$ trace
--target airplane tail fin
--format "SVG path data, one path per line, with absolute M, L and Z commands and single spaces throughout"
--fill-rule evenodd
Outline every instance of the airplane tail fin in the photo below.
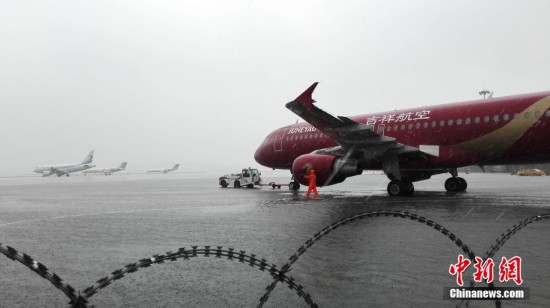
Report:
M 127 162 L 123 162 L 123 164 L 122 162 L 120 166 L 119 169 L 124 170 L 126 168 Z
M 180 164 L 176 164 L 173 168 L 172 170 L 177 170 L 179 168 Z
M 88 164 L 92 162 L 94 153 L 94 150 L 91 150 L 89 153 L 81 163 L 82 164 Z

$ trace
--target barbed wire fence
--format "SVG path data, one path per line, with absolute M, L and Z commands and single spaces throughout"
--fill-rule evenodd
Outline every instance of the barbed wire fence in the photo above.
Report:
M 514 235 L 520 230 L 532 223 L 542 220 L 550 218 L 550 214 L 541 214 L 526 219 L 514 225 L 506 231 L 507 232 L 502 233 L 500 237 L 496 239 L 495 243 L 491 246 L 489 250 L 485 252 L 484 256 L 482 258 L 484 263 L 488 258 L 493 258 L 497 251 Z M 495 303 L 496 307 L 501 307 L 502 303 L 499 299 L 495 299 Z M 491 289 L 494 288 L 494 283 L 492 282 L 487 284 Z M 465 303 L 466 306 L 468 306 L 470 300 L 466 300 L 461 303 Z M 470 285 L 472 288 L 475 284 L 475 281 L 470 281 Z
M 462 250 L 471 261 L 475 262 L 475 254 L 458 236 L 434 221 L 419 215 L 401 211 L 382 210 L 363 213 L 339 220 L 326 227 L 306 241 L 288 260 L 280 269 L 274 264 L 254 254 L 249 254 L 242 250 L 236 250 L 230 247 L 216 246 L 192 246 L 188 248 L 183 247 L 174 252 L 170 251 L 163 254 L 157 254 L 127 265 L 98 280 L 92 285 L 77 293 L 73 287 L 65 282 L 56 274 L 50 271 L 47 267 L 25 253 L 19 253 L 14 247 L 0 245 L 0 253 L 12 260 L 22 264 L 49 282 L 64 293 L 70 300 L 68 304 L 72 307 L 88 307 L 89 299 L 114 281 L 122 278 L 143 268 L 147 268 L 154 264 L 162 264 L 167 261 L 186 260 L 200 256 L 209 257 L 214 257 L 231 261 L 237 261 L 245 265 L 255 268 L 272 276 L 273 280 L 259 300 L 258 307 L 262 307 L 268 300 L 271 293 L 280 282 L 286 285 L 305 301 L 309 307 L 318 307 L 311 296 L 302 285 L 296 283 L 295 279 L 286 274 L 291 270 L 291 266 L 314 244 L 333 231 L 342 226 L 364 219 L 378 217 L 388 217 L 408 219 L 425 225 L 441 233 Z M 550 218 L 550 214 L 543 214 L 528 218 L 513 226 L 501 235 L 485 254 L 483 259 L 492 258 L 501 247 L 522 228 L 534 222 Z M 502 302 L 495 300 L 495 306 L 500 307 Z M 463 301 L 459 306 L 464 303 L 468 305 L 470 301 Z M 495 286 L 490 282 L 489 287 L 493 288 Z M 470 285 L 474 285 L 473 280 Z
M 283 269 L 290 270 L 291 265 L 296 262 L 301 255 L 305 253 L 307 249 L 327 235 L 341 226 L 351 223 L 358 220 L 376 217 L 392 217 L 409 219 L 426 225 L 438 231 L 447 237 L 459 247 L 470 259 L 474 261 L 475 255 L 462 240 L 461 240 L 454 234 L 439 224 L 427 218 L 418 215 L 400 211 L 373 211 L 359 214 L 337 221 L 326 227 L 309 239 L 290 257 L 288 262 L 281 268 Z M 272 291 L 274 290 L 279 281 L 275 279 L 266 289 L 266 293 L 261 297 L 259 307 L 263 307 Z
M 9 246 L 3 246 L 0 242 L 0 252 L 10 259 L 18 262 L 24 265 L 32 271 L 36 273 L 43 278 L 49 281 L 53 285 L 57 288 L 61 290 L 70 300 L 69 304 L 74 307 L 78 307 L 79 298 L 75 293 L 75 289 L 71 286 L 63 281 L 58 275 L 50 271 L 47 267 L 26 254 L 21 254 L 15 249 Z

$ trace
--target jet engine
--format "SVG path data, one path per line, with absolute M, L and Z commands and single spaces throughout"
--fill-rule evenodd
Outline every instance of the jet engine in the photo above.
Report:
M 293 163 L 292 170 L 295 180 L 304 185 L 308 185 L 308 180 L 304 178 L 311 168 L 315 169 L 317 186 L 326 186 L 341 183 L 348 177 L 361 174 L 363 170 L 357 160 L 345 160 L 342 158 L 324 154 L 305 154 L 296 158 Z
M 51 175 L 51 172 L 49 171 L 43 171 L 42 173 L 43 177 L 45 177 Z

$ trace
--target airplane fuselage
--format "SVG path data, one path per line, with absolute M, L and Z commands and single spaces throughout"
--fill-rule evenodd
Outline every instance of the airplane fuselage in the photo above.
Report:
M 510 164 L 550 162 L 550 92 L 540 93 L 417 108 L 354 116 L 349 117 L 356 122 L 372 126 L 375 133 L 394 138 L 399 142 L 412 147 L 421 148 L 428 146 L 438 147 L 438 155 L 430 157 L 430 167 L 437 168 L 459 167 L 475 164 Z M 299 156 L 321 149 L 334 147 L 338 144 L 308 123 L 299 123 L 280 128 L 269 134 L 255 153 L 256 161 L 265 166 L 277 169 L 290 169 L 294 160 Z M 381 162 L 374 161 L 366 164 L 364 169 L 381 169 Z
M 99 174 L 110 175 L 113 173 L 125 170 L 126 164 L 128 163 L 124 162 L 120 167 L 102 168 L 96 169 L 92 169 L 84 170 L 83 173 L 87 174 L 92 173 Z
M 337 184 L 347 176 L 360 174 L 360 170 L 384 170 L 390 179 L 408 183 L 429 178 L 433 174 L 449 172 L 456 178 L 456 168 L 476 164 L 483 165 L 537 163 L 550 163 L 550 91 L 497 98 L 423 107 L 336 118 L 311 105 L 311 94 L 316 84 L 295 100 L 287 104 L 288 108 L 305 119 L 310 119 L 312 124 L 305 122 L 279 128 L 268 135 L 254 154 L 255 160 L 262 165 L 276 169 L 308 168 L 316 159 L 327 171 L 327 177 L 331 179 L 342 167 L 326 157 L 340 157 L 343 161 L 353 159 L 359 172 L 342 176 Z M 295 166 L 298 157 L 304 158 L 300 160 L 301 166 Z
M 147 171 L 147 173 L 161 173 L 166 174 L 170 172 L 174 171 L 178 169 L 180 164 L 177 164 L 173 166 L 175 167 L 163 169 L 152 169 Z
M 35 173 L 41 173 L 45 177 L 54 174 L 58 176 L 64 175 L 69 176 L 69 173 L 76 172 L 88 169 L 95 167 L 95 165 L 92 165 L 94 150 L 91 150 L 81 163 L 73 164 L 59 164 L 45 165 L 37 166 L 34 170 Z
M 51 170 L 57 170 L 61 171 L 65 174 L 81 171 L 95 167 L 95 165 L 89 164 L 57 164 L 53 165 L 45 165 L 37 166 L 34 170 L 35 173 L 40 173 L 44 174 L 45 172 L 49 174 L 54 173 L 56 173 Z
M 100 169 L 93 169 L 85 170 L 82 172 L 86 174 L 91 173 L 98 173 L 102 174 L 109 175 L 112 173 L 117 172 L 122 170 L 124 169 L 114 168 L 104 168 Z

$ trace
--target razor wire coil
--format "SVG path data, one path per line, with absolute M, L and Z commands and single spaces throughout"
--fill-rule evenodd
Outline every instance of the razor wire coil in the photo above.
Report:
M 279 282 L 284 283 L 300 297 L 311 307 L 318 307 L 304 287 L 296 282 L 294 278 L 287 275 L 294 263 L 313 245 L 327 235 L 341 226 L 366 218 L 383 217 L 405 218 L 428 226 L 444 235 L 463 251 L 471 261 L 475 261 L 475 255 L 461 239 L 449 230 L 434 221 L 419 215 L 407 212 L 382 210 L 362 213 L 336 221 L 315 234 L 301 246 L 297 250 L 279 270 L 276 264 L 271 263 L 255 254 L 249 254 L 242 250 L 237 251 L 231 247 L 225 248 L 221 246 L 192 246 L 188 248 L 182 247 L 175 252 L 169 251 L 163 254 L 156 254 L 151 257 L 141 259 L 136 262 L 127 264 L 122 268 L 113 271 L 108 275 L 99 279 L 92 285 L 77 293 L 74 288 L 65 282 L 56 274 L 52 272 L 44 265 L 25 253 L 21 253 L 11 246 L 3 246 L 0 242 L 0 253 L 12 260 L 22 264 L 49 282 L 64 293 L 70 299 L 69 305 L 73 307 L 87 307 L 89 299 L 111 283 L 139 270 L 157 264 L 162 264 L 166 261 L 188 260 L 199 256 L 208 257 L 212 256 L 222 259 L 239 262 L 267 273 L 273 277 L 273 282 L 267 287 L 265 292 L 259 300 L 259 308 L 267 302 L 271 293 Z M 550 218 L 550 214 L 541 214 L 526 219 L 513 226 L 501 235 L 484 255 L 483 259 L 492 258 L 503 245 L 520 230 L 532 223 Z M 500 307 L 500 301 L 495 300 L 496 307 Z M 489 287 L 495 287 L 490 282 Z M 475 282 L 471 282 L 472 287 Z M 467 306 L 469 301 L 465 301 Z

